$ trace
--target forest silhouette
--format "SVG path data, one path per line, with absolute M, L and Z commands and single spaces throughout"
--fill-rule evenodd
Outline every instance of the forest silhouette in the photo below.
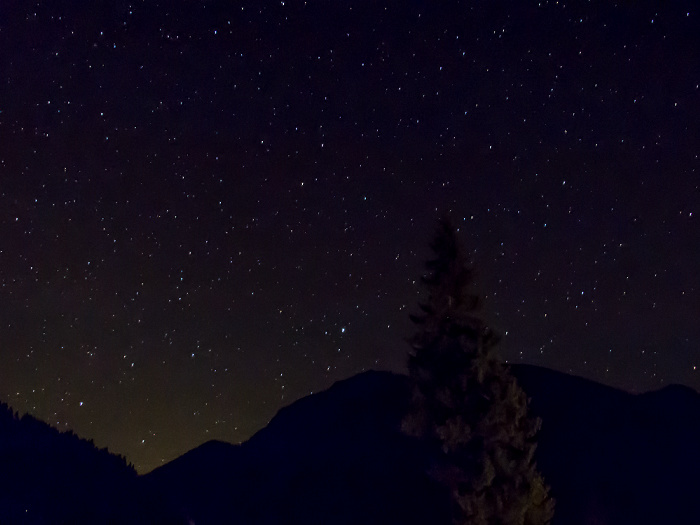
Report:
M 194 523 L 198 524 L 357 523 L 451 524 L 450 495 L 425 473 L 440 450 L 425 446 L 401 433 L 401 422 L 409 407 L 412 386 L 406 376 L 372 370 L 337 383 L 329 389 L 301 399 L 279 411 L 267 427 L 239 446 L 212 440 L 148 474 L 139 476 L 123 460 L 69 433 L 61 433 L 28 415 L 20 419 L 4 405 L 0 411 L 0 523 Z M 700 505 L 696 497 L 700 490 L 700 395 L 688 387 L 670 386 L 655 392 L 635 395 L 577 377 L 530 365 L 511 365 L 511 371 L 531 399 L 531 412 L 542 420 L 535 458 L 557 504 L 551 524 L 700 524 Z

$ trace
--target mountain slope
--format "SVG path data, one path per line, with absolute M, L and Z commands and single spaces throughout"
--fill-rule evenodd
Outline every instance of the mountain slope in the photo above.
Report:
M 109 519 L 116 523 L 147 523 L 151 521 L 143 501 L 135 490 L 136 472 L 122 457 L 111 454 L 105 449 L 97 449 L 92 442 L 81 439 L 71 432 L 61 432 L 28 415 L 20 417 L 5 405 L 0 403 L 0 523 L 102 523 Z
M 331 386 L 329 390 L 306 397 L 281 410 L 266 427 L 240 446 L 210 442 L 143 477 L 151 488 L 163 490 L 183 512 L 197 523 L 357 523 L 374 524 L 400 522 L 404 524 L 448 523 L 446 497 L 423 473 L 428 461 L 427 452 L 399 432 L 400 420 L 407 404 L 409 390 L 406 378 L 385 372 L 367 372 Z M 195 492 L 200 498 L 187 498 Z M 425 501 L 440 503 L 426 505 Z
M 209 443 L 144 477 L 153 487 L 160 487 L 197 523 L 371 523 L 448 524 L 446 495 L 426 473 L 439 456 L 439 451 L 429 450 L 400 434 L 400 422 L 408 401 L 408 378 L 386 372 L 367 372 L 333 385 L 329 390 L 302 399 L 281 410 L 265 429 L 240 446 Z M 553 525 L 601 523 L 631 524 L 668 522 L 700 523 L 700 511 L 693 495 L 700 493 L 700 483 L 694 475 L 700 468 L 700 396 L 689 388 L 675 387 L 637 396 L 576 377 L 533 366 L 515 365 L 511 369 L 531 399 L 531 410 L 543 420 L 536 460 L 558 503 Z
M 125 461 L 70 433 L 62 433 L 29 416 L 19 417 L 0 404 L 0 523 L 195 523 L 199 525 L 226 523 L 251 524 L 365 524 L 438 525 L 450 523 L 448 494 L 430 477 L 430 471 L 439 461 L 441 453 L 403 435 L 399 430 L 410 392 L 407 376 L 370 371 L 339 382 L 325 391 L 304 398 L 279 411 L 267 427 L 239 446 L 212 440 L 140 478 Z M 607 523 L 622 524 L 700 524 L 700 478 L 700 394 L 686 387 L 670 386 L 656 392 L 634 395 L 576 377 L 533 366 L 518 365 L 511 368 L 531 400 L 531 411 L 543 419 L 536 459 L 557 503 L 553 525 Z

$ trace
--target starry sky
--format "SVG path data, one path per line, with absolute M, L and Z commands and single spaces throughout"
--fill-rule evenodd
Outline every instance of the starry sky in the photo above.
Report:
M 240 443 L 266 424 L 281 406 L 369 368 L 404 372 L 410 321 L 422 292 L 419 280 L 438 218 L 447 212 L 457 225 L 476 271 L 476 289 L 485 299 L 484 314 L 502 335 L 501 354 L 508 361 L 542 365 L 638 393 L 678 382 L 700 390 L 700 13 L 694 2 L 492 1 L 134 1 L 8 0 L 0 4 L 0 400 L 125 456 L 143 473 L 212 438 Z

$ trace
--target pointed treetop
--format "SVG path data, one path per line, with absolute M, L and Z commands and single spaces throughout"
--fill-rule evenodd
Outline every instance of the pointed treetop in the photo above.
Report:
M 451 220 L 447 217 L 443 217 L 439 222 L 436 233 L 430 245 L 435 256 L 426 263 L 427 274 L 421 277 L 426 286 L 428 293 L 427 302 L 419 304 L 424 315 L 415 315 L 410 317 L 414 322 L 421 325 L 430 324 L 430 319 L 436 321 L 449 319 L 454 322 L 465 322 L 472 326 L 481 303 L 478 297 L 468 291 L 473 281 L 473 272 L 467 262 L 466 252 L 457 235 L 457 231 Z

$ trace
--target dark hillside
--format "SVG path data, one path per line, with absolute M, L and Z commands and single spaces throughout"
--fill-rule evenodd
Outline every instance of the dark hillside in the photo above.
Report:
M 449 524 L 446 495 L 428 473 L 439 462 L 439 451 L 428 449 L 400 432 L 400 423 L 408 403 L 408 378 L 386 372 L 367 372 L 337 383 L 327 390 L 304 398 L 281 410 L 267 427 L 239 446 L 212 440 L 145 476 L 138 477 L 125 460 L 69 433 L 62 433 L 29 416 L 19 418 L 5 404 L 0 406 L 0 523 L 195 523 L 199 525 L 226 523 L 255 524 Z M 653 393 L 634 395 L 576 377 L 533 366 L 518 365 L 511 368 L 531 400 L 531 411 L 543 419 L 536 459 L 557 503 L 553 525 L 604 523 L 630 525 L 667 523 L 695 525 L 700 522 L 700 509 L 696 495 L 700 493 L 700 395 L 687 387 L 670 386 Z
M 239 520 L 243 523 L 449 523 L 444 513 L 445 496 L 424 473 L 437 457 L 436 451 L 425 450 L 399 432 L 399 424 L 407 404 L 408 378 L 384 372 L 368 372 L 335 384 L 329 390 L 304 398 L 281 410 L 268 426 L 239 447 L 211 442 L 144 477 L 155 486 L 161 486 L 198 524 Z M 514 365 L 511 369 L 531 399 L 531 410 L 543 420 L 537 454 L 538 464 L 557 501 L 553 525 L 601 523 L 631 524 L 700 523 L 700 510 L 693 495 L 700 493 L 700 482 L 692 475 L 700 470 L 700 395 L 689 389 L 677 386 L 637 396 L 580 378 L 533 366 Z M 188 497 L 199 493 L 202 499 Z
M 408 385 L 405 377 L 383 372 L 370 371 L 337 383 L 328 390 L 304 398 L 281 410 L 266 427 L 239 447 L 211 441 L 144 477 L 152 487 L 161 487 L 183 511 L 197 523 L 366 523 L 440 524 L 448 522 L 444 497 L 423 472 L 428 464 L 428 453 L 399 432 L 401 417 L 407 405 Z M 189 498 L 189 494 L 199 494 L 201 499 Z
M 92 442 L 81 439 L 71 432 L 61 432 L 27 414 L 20 418 L 6 404 L 0 404 L 0 523 L 104 523 L 108 516 L 113 523 L 146 523 L 150 521 L 141 499 L 135 490 L 136 472 L 122 457 L 111 454 L 105 449 L 97 449 Z
M 634 395 L 579 378 L 528 365 L 513 366 L 514 372 L 531 399 L 531 410 L 543 420 L 539 441 L 538 462 L 558 502 L 554 525 L 561 523 L 699 523 L 700 507 L 696 495 L 700 493 L 700 482 L 696 474 L 700 468 L 700 395 L 690 388 L 674 385 L 655 392 Z

